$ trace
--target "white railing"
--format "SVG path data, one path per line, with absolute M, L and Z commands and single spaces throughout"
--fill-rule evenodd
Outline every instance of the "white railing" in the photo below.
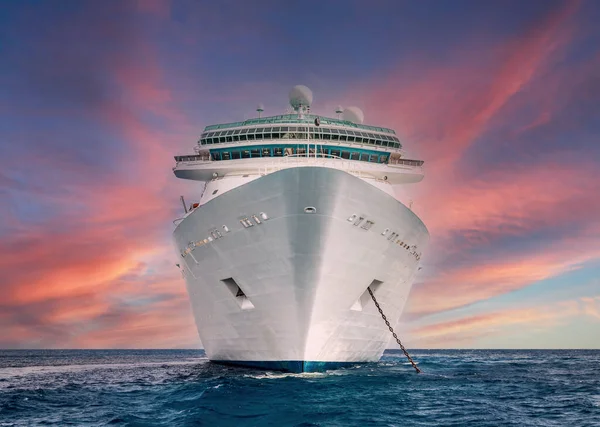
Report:
M 258 169 L 258 173 L 263 175 L 291 167 L 314 166 L 328 167 L 342 170 L 360 177 L 368 177 L 372 175 L 372 172 L 382 166 L 390 166 L 396 169 L 417 170 L 422 171 L 422 167 L 423 161 L 417 160 L 388 158 L 388 163 L 380 163 L 361 161 L 354 159 L 350 160 L 339 156 L 322 153 L 312 153 L 306 154 L 290 154 L 279 157 L 267 157 L 214 161 L 210 157 L 205 155 L 193 156 L 181 156 L 183 159 L 177 163 L 173 170 L 183 166 L 198 166 L 210 163 L 219 169 L 222 167 L 226 168 L 230 161 L 243 160 L 245 167 L 239 168 L 245 171 Z M 240 164 L 236 162 L 236 170 Z
M 389 160 L 388 158 L 388 164 L 391 165 L 400 165 L 418 167 L 422 167 L 424 161 L 420 160 L 402 159 L 403 158 L 399 159 L 390 158 Z
M 264 175 L 284 169 L 295 167 L 301 167 L 316 166 L 333 168 L 342 170 L 362 178 L 365 174 L 364 165 L 375 165 L 374 163 L 363 162 L 363 164 L 357 161 L 347 160 L 337 156 L 317 153 L 316 158 L 313 152 L 312 157 L 302 154 L 290 155 L 273 159 L 277 159 L 277 162 L 274 161 L 259 167 L 259 174 Z

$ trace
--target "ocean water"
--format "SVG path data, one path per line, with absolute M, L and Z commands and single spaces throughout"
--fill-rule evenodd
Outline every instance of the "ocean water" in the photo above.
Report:
M 290 374 L 221 366 L 209 362 L 200 350 L 103 351 L 63 350 L 38 351 L 0 351 L 0 426 L 105 426 L 412 426 L 600 426 L 600 351 L 491 351 L 485 350 L 411 351 L 424 372 L 417 375 L 399 351 L 387 351 L 379 363 L 364 365 L 324 373 Z

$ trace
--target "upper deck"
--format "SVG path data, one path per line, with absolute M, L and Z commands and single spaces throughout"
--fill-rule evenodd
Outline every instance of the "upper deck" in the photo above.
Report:
M 334 119 L 326 118 L 310 115 L 312 119 L 300 118 L 296 115 L 286 115 L 282 116 L 276 116 L 277 122 L 270 122 L 271 117 L 224 125 L 214 125 L 227 127 L 225 129 L 217 130 L 208 130 L 210 126 L 206 128 L 199 141 L 200 146 L 208 145 L 251 142 L 259 140 L 303 140 L 336 141 L 400 149 L 402 146 L 392 130 L 388 129 L 369 126 L 359 125 L 340 120 L 334 123 Z M 317 118 L 320 122 L 319 126 L 313 125 Z M 262 119 L 264 123 L 254 123 Z
M 177 177 L 190 179 L 207 180 L 219 176 L 247 174 L 274 168 L 280 163 L 283 167 L 316 164 L 328 167 L 339 167 L 349 171 L 360 171 L 361 175 L 400 183 L 420 181 L 423 175 L 422 167 L 423 161 L 405 159 L 401 144 L 393 129 L 362 124 L 363 116 L 359 109 L 351 107 L 343 111 L 338 107 L 336 113 L 345 113 L 344 118 L 330 118 L 308 113 L 313 96 L 308 88 L 296 87 L 290 94 L 290 102 L 296 113 L 254 118 L 244 121 L 206 126 L 195 148 L 196 154 L 192 155 L 174 156 L 177 164 L 174 170 Z M 276 157 L 288 158 L 284 162 Z M 264 110 L 259 105 L 258 114 Z M 297 88 L 301 88 L 300 92 L 294 93 Z
M 308 125 L 312 124 L 317 117 L 320 119 L 321 125 L 325 126 L 329 125 L 347 127 L 361 130 L 395 135 L 395 131 L 392 129 L 355 123 L 347 120 L 323 117 L 315 115 L 307 114 L 300 116 L 297 114 L 286 114 L 276 116 L 264 117 L 249 119 L 241 122 L 237 122 L 222 124 L 218 124 L 206 126 L 204 132 L 219 130 L 262 125 L 281 124 L 303 124 Z

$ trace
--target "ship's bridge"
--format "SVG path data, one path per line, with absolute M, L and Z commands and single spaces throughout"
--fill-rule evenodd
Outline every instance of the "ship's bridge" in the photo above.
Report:
M 336 112 L 345 117 L 331 118 L 310 114 L 309 106 L 312 101 L 312 93 L 308 95 L 304 92 L 294 98 L 294 89 L 290 95 L 290 103 L 296 112 L 289 114 L 255 118 L 239 122 L 211 125 L 205 128 L 195 149 L 196 154 L 175 156 L 176 164 L 174 172 L 177 177 L 204 181 L 226 176 L 265 174 L 282 168 L 317 165 L 342 169 L 359 176 L 387 181 L 391 184 L 417 182 L 423 178 L 422 161 L 407 159 L 395 131 L 391 129 L 363 124 L 363 113 L 354 106 L 344 111 L 339 106 Z M 257 110 L 259 114 L 264 110 L 260 106 Z

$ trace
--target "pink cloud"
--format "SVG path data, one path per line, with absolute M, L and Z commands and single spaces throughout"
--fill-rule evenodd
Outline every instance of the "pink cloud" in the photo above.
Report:
M 593 224 L 600 213 L 600 201 L 591 195 L 598 193 L 600 177 L 592 166 L 582 163 L 579 168 L 548 164 L 529 169 L 505 171 L 484 175 L 485 179 L 477 180 L 469 187 L 440 187 L 440 193 L 430 192 L 421 201 L 421 213 L 433 236 L 429 257 L 434 263 L 425 266 L 430 269 L 423 283 L 415 286 L 409 299 L 405 316 L 409 317 L 456 308 L 512 291 L 542 280 L 562 274 L 588 261 L 600 258 L 597 242 L 600 232 Z M 522 239 L 541 230 L 548 234 L 562 229 L 569 230 L 553 240 L 542 250 L 522 249 L 509 245 L 503 250 L 494 240 Z M 466 236 L 460 242 L 456 242 L 457 236 Z
M 482 171 L 479 177 L 474 177 L 465 181 L 437 187 L 428 186 L 425 193 L 419 199 L 423 215 L 429 228 L 437 234 L 460 230 L 481 230 L 493 233 L 506 235 L 506 229 L 514 229 L 518 233 L 527 232 L 542 226 L 562 224 L 575 219 L 589 222 L 600 210 L 600 201 L 590 197 L 599 187 L 600 176 L 593 164 L 585 161 L 571 165 L 550 161 L 529 167 L 508 165 L 500 171 L 489 173 Z
M 600 236 L 589 226 L 600 214 L 600 203 L 594 195 L 599 191 L 600 176 L 593 160 L 580 159 L 578 163 L 541 152 L 534 162 L 511 161 L 511 155 L 518 156 L 521 149 L 512 146 L 516 141 L 506 140 L 502 161 L 487 170 L 485 160 L 479 160 L 472 153 L 475 144 L 486 144 L 485 137 L 493 133 L 494 126 L 515 120 L 523 97 L 537 96 L 537 91 L 557 92 L 562 81 L 552 80 L 553 87 L 539 87 L 539 79 L 547 80 L 555 64 L 562 59 L 576 35 L 574 16 L 580 4 L 573 2 L 549 14 L 524 33 L 487 50 L 492 54 L 481 53 L 475 61 L 471 52 L 454 55 L 458 63 L 440 66 L 421 60 L 404 63 L 402 68 L 368 87 L 362 87 L 369 111 L 397 129 L 407 140 L 407 148 L 420 154 L 426 161 L 426 179 L 414 189 L 398 189 L 407 203 L 410 190 L 416 213 L 422 217 L 432 236 L 429 252 L 424 258 L 427 277 L 411 293 L 406 314 L 409 318 L 435 312 L 453 309 L 518 289 L 536 282 L 568 271 L 587 261 L 600 258 L 595 242 Z M 555 239 L 541 252 L 529 249 L 516 249 L 509 244 L 503 249 L 501 240 L 522 239 L 542 231 Z M 518 130 L 522 132 L 549 122 L 557 113 L 564 97 L 555 97 L 539 114 L 536 120 Z M 560 230 L 570 230 L 571 236 L 561 235 Z
M 136 4 L 136 8 L 141 12 L 150 14 L 155 16 L 159 18 L 166 19 L 170 17 L 171 4 L 171 0 L 137 0 Z
M 60 218 L 49 218 L 41 225 L 20 225 L 18 215 L 10 215 L 11 234 L 0 242 L 0 268 L 5 289 L 0 321 L 6 342 L 25 342 L 58 347 L 166 347 L 193 346 L 199 343 L 181 277 L 173 265 L 175 258 L 167 236 L 182 183 L 172 177 L 172 157 L 180 147 L 189 146 L 200 132 L 178 107 L 181 95 L 171 91 L 152 45 L 138 42 L 136 60 L 112 57 L 110 75 L 121 96 L 94 109 L 95 119 L 120 134 L 124 150 L 115 156 L 114 171 L 92 176 L 85 165 L 74 164 L 59 153 L 32 153 L 28 160 L 34 172 L 46 168 L 72 176 L 49 195 L 42 189 L 32 190 L 41 206 L 62 207 Z M 415 287 L 407 307 L 408 316 L 418 316 L 471 304 L 577 268 L 581 263 L 600 257 L 597 247 L 600 230 L 590 225 L 600 214 L 597 167 L 590 162 L 564 163 L 548 158 L 528 166 L 507 165 L 505 170 L 479 170 L 477 176 L 467 174 L 463 162 L 471 149 L 496 123 L 515 113 L 518 98 L 560 58 L 573 36 L 572 18 L 578 3 L 570 2 L 519 37 L 495 47 L 475 60 L 470 53 L 456 52 L 457 64 L 439 66 L 428 61 L 414 59 L 404 68 L 413 71 L 409 79 L 397 70 L 372 87 L 364 87 L 369 111 L 400 131 L 426 160 L 427 175 L 414 206 L 430 229 L 433 238 L 431 259 L 440 259 L 439 264 L 425 265 L 428 276 L 424 283 Z M 484 315 L 445 324 L 427 326 L 417 331 L 432 342 L 446 336 L 466 343 L 489 328 L 554 319 L 534 308 Z M 455 262 L 457 253 L 471 255 L 499 238 L 517 238 L 545 228 L 561 228 L 574 223 L 582 225 L 570 238 L 561 237 L 542 251 L 520 250 L 471 259 L 469 264 Z M 548 99 L 537 118 L 514 132 L 524 132 L 551 122 L 556 116 L 561 96 Z M 559 307 L 566 317 L 577 309 L 592 317 L 598 316 L 598 299 L 580 299 L 575 306 Z M 160 18 L 169 18 L 170 2 L 140 1 L 136 7 Z M 242 24 L 231 29 L 236 37 L 248 30 Z M 468 237 L 466 244 L 454 241 L 456 233 Z M 545 90 L 559 92 L 556 81 Z M 263 31 L 251 24 L 254 37 Z M 519 147 L 508 146 L 507 157 Z M 147 274 L 149 265 L 157 270 Z
M 402 64 L 401 71 L 391 73 L 376 84 L 363 89 L 369 110 L 383 121 L 394 125 L 406 139 L 420 145 L 419 152 L 440 171 L 451 173 L 447 170 L 486 129 L 492 119 L 533 79 L 543 73 L 561 54 L 572 38 L 573 30 L 572 17 L 578 9 L 578 2 L 571 2 L 551 13 L 535 26 L 511 40 L 491 49 L 491 53 L 482 54 L 476 63 L 471 51 L 455 56 L 461 60 L 457 65 L 441 65 L 420 60 Z M 483 64 L 481 58 L 489 58 Z
M 145 51 L 143 64 L 118 60 L 112 74 L 121 91 L 123 101 L 108 100 L 95 110 L 96 118 L 119 133 L 124 144 L 122 154 L 115 156 L 114 174 L 93 175 L 86 166 L 65 162 L 63 171 L 61 153 L 52 152 L 30 157 L 30 163 L 41 165 L 35 171 L 55 170 L 56 174 L 67 173 L 69 178 L 52 192 L 41 190 L 32 198 L 40 208 L 48 206 L 61 212 L 58 217 L 49 216 L 42 224 L 16 224 L 0 243 L 0 266 L 4 288 L 1 344 L 12 346 L 28 343 L 32 346 L 55 347 L 157 347 L 196 346 L 198 340 L 185 292 L 184 283 L 174 265 L 175 255 L 168 236 L 177 204 L 176 180 L 171 172 L 173 148 L 168 146 L 181 133 L 169 133 L 171 127 L 189 132 L 184 115 L 177 110 L 175 98 L 164 82 L 162 73 L 149 46 L 139 46 Z M 159 272 L 146 274 L 148 258 L 159 264 Z M 157 118 L 161 120 L 160 127 L 152 122 Z M 185 142 L 193 141 L 197 135 L 193 134 Z
M 518 135 L 530 131 L 539 127 L 547 124 L 551 122 L 552 117 L 550 111 L 543 111 L 538 115 L 536 119 L 526 125 L 521 127 L 514 131 L 513 135 Z

